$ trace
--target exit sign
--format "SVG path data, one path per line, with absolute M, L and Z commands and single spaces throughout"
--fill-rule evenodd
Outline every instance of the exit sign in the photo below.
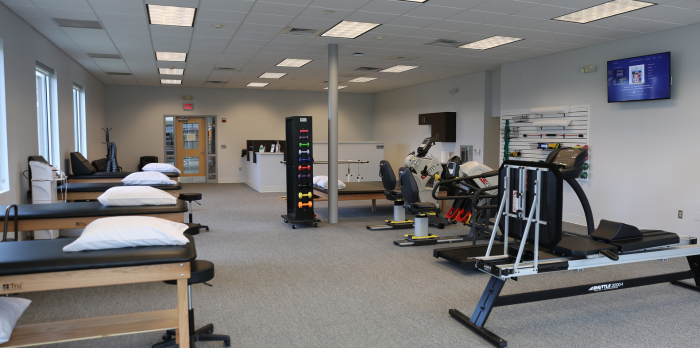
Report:
M 193 109 L 193 103 L 184 103 L 183 106 L 183 110 L 188 111 L 192 111 Z

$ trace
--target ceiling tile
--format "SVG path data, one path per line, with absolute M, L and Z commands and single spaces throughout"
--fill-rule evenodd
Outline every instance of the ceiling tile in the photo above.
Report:
M 74 20 L 98 20 L 98 19 L 94 12 L 89 9 L 89 6 L 87 10 L 73 10 L 69 9 L 49 8 L 41 8 L 41 11 L 47 16 L 51 18 L 76 19 Z
M 368 0 L 316 0 L 310 5 L 317 7 L 321 7 L 329 9 L 338 9 L 357 10 L 369 2 Z
M 111 1 L 95 0 L 91 0 L 90 4 L 93 10 L 99 12 L 123 13 L 126 14 L 141 14 L 145 12 L 145 7 L 143 3 L 139 2 L 133 3 L 129 2 Z
M 334 26 L 341 21 L 335 19 L 317 18 L 298 17 L 292 21 L 289 25 L 290 26 L 298 28 L 305 28 L 310 29 L 325 30 L 330 28 Z
M 641 21 L 635 24 L 630 25 L 620 28 L 623 29 L 644 32 L 653 32 L 670 29 L 680 26 L 680 24 L 662 22 L 658 21 L 649 20 L 645 21 Z
M 307 7 L 300 5 L 293 5 L 281 3 L 275 3 L 259 2 L 258 0 L 252 9 L 251 14 L 259 13 L 264 14 L 270 14 L 275 15 L 290 16 L 294 17 L 300 14 Z
M 700 23 L 700 11 L 686 11 L 686 12 L 679 14 L 667 17 L 663 17 L 661 20 L 665 22 L 687 25 L 693 24 Z M 700 3 L 700 1 L 697 2 Z
M 242 12 L 219 10 L 215 10 L 204 8 L 202 8 L 197 15 L 196 21 L 203 20 L 217 21 L 230 22 L 242 22 L 246 17 L 248 13 L 246 12 Z
M 487 2 L 471 8 L 475 10 L 507 14 L 512 14 L 537 5 L 535 3 L 510 0 L 491 0 Z
M 504 14 L 498 13 L 478 11 L 471 10 L 467 10 L 457 14 L 455 16 L 449 17 L 449 20 L 466 22 L 482 24 L 505 16 Z
M 247 13 L 251 9 L 255 2 L 253 1 L 226 0 L 225 0 L 201 0 L 201 4 L 200 8 L 202 11 L 207 10 L 212 10 L 235 11 Z
M 400 16 L 389 22 L 388 24 L 401 26 L 405 26 L 421 28 L 426 27 L 439 21 L 438 19 L 420 17 Z
M 393 14 L 397 15 L 401 15 L 421 5 L 419 3 L 403 1 L 379 0 L 373 0 L 365 5 L 360 9 L 363 11 L 381 13 Z
M 106 72 L 121 72 L 126 73 L 130 72 L 130 71 L 125 62 L 121 59 L 114 59 L 96 58 L 91 59 L 103 70 Z
M 655 20 L 674 15 L 682 13 L 688 11 L 687 9 L 681 8 L 662 5 L 657 5 L 630 12 L 625 14 L 625 16 L 629 17 L 646 19 Z
M 357 11 L 345 18 L 344 20 L 350 21 L 370 23 L 384 24 L 392 20 L 398 16 L 394 14 L 389 14 L 369 12 L 363 11 Z
M 86 0 L 64 0 L 60 1 L 52 0 L 32 0 L 31 2 L 38 7 L 43 8 L 54 8 L 72 10 L 91 10 Z M 28 0 L 24 2 L 29 2 Z
M 546 5 L 548 4 L 543 4 L 530 7 L 518 12 L 512 14 L 518 16 L 529 17 L 549 20 L 550 19 L 557 17 L 576 11 L 575 9 L 566 8 L 551 6 Z
M 419 17 L 423 17 L 440 19 L 444 19 L 452 16 L 458 13 L 463 11 L 463 9 L 451 7 L 442 6 L 438 6 L 427 4 L 428 5 L 419 6 L 408 12 L 404 15 Z
M 664 5 L 678 7 L 691 9 L 700 10 L 700 1 L 696 0 L 675 0 L 664 3 Z

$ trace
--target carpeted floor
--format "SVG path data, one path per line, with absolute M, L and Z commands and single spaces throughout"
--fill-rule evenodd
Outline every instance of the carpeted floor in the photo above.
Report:
M 392 202 L 378 201 L 378 211 L 373 213 L 368 202 L 340 202 L 340 222 L 334 226 L 327 223 L 327 202 L 318 202 L 315 209 L 322 221 L 318 228 L 308 227 L 293 229 L 279 217 L 286 210 L 279 193 L 261 194 L 242 184 L 186 184 L 184 192 L 203 192 L 202 206 L 195 205 L 195 220 L 210 225 L 211 231 L 195 236 L 199 258 L 216 263 L 216 275 L 212 288 L 202 285 L 192 286 L 198 327 L 213 322 L 217 333 L 231 335 L 233 347 L 383 347 L 492 347 L 448 315 L 448 309 L 457 308 L 470 315 L 490 276 L 474 271 L 463 271 L 449 263 L 432 257 L 432 247 L 396 247 L 391 243 L 402 235 L 402 231 L 369 231 L 364 226 L 379 223 L 392 215 Z M 506 339 L 509 347 L 697 347 L 700 335 L 696 321 L 700 314 L 700 294 L 667 283 L 652 286 L 494 309 L 486 327 Z M 30 323 L 171 308 L 175 307 L 175 287 L 160 283 L 142 284 L 24 294 L 33 302 L 19 323 Z M 688 269 L 684 258 L 665 262 L 657 261 L 521 278 L 506 284 L 503 295 L 649 275 Z M 160 341 L 160 331 L 140 334 L 58 344 L 50 347 L 148 347 Z M 462 233 L 465 227 L 453 226 L 441 232 L 448 235 Z M 197 347 L 221 347 L 221 343 L 202 342 Z M 579 226 L 567 225 L 567 230 L 585 231 Z

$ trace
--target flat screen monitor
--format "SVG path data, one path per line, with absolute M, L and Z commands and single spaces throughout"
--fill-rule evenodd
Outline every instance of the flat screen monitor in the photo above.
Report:
M 669 99 L 671 90 L 671 79 L 670 52 L 661 53 L 643 56 L 610 61 L 607 62 L 608 82 L 608 103 L 620 102 L 650 100 L 661 99 Z

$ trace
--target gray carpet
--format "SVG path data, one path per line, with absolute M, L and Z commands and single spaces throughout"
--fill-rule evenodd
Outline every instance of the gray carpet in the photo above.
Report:
M 286 208 L 278 193 L 261 194 L 242 184 L 186 184 L 185 192 L 203 192 L 202 206 L 195 206 L 195 220 L 208 224 L 212 229 L 195 237 L 199 257 L 216 263 L 216 275 L 212 288 L 202 285 L 192 287 L 198 327 L 212 321 L 216 332 L 231 335 L 233 347 L 492 347 L 448 315 L 448 309 L 457 308 L 470 315 L 490 276 L 473 271 L 463 271 L 449 263 L 432 257 L 432 247 L 394 247 L 392 241 L 399 238 L 402 231 L 369 231 L 364 227 L 392 217 L 392 202 L 378 200 L 378 212 L 372 213 L 369 202 L 340 202 L 340 224 L 327 224 L 327 202 L 319 202 L 315 208 L 322 221 L 318 228 L 304 227 L 293 230 L 279 218 Z M 486 327 L 507 339 L 509 347 L 697 347 L 700 336 L 695 322 L 700 314 L 700 294 L 669 284 L 656 285 L 607 293 L 497 308 L 492 313 Z M 131 285 L 24 294 L 33 301 L 20 323 L 40 322 L 170 308 L 175 307 L 175 287 L 159 283 Z M 521 278 L 507 283 L 502 293 L 508 294 L 649 275 L 687 269 L 685 258 L 665 262 L 650 262 Z M 50 347 L 149 347 L 160 340 L 161 332 L 139 334 L 59 344 Z M 434 233 L 453 234 L 462 233 L 466 227 L 454 226 Z M 222 343 L 199 343 L 197 347 L 222 347 Z M 579 226 L 567 225 L 567 230 L 585 231 Z

